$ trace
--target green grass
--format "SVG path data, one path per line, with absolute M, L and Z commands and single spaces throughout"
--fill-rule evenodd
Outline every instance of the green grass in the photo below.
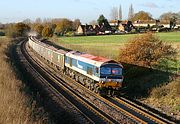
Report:
M 166 33 L 157 33 L 157 37 L 158 35 L 161 39 L 169 42 L 169 41 L 174 42 L 180 42 L 180 32 L 170 32 Z
M 58 38 L 58 44 L 65 47 L 70 49 L 88 53 L 99 56 L 104 56 L 104 57 L 116 60 L 118 60 L 118 56 L 120 52 L 120 48 L 124 47 L 125 43 L 126 45 L 130 39 L 138 35 L 142 35 L 140 34 L 129 34 L 125 35 L 110 35 L 92 36 L 87 36 L 69 37 L 62 37 Z M 174 66 L 174 64 L 169 64 L 172 65 L 173 65 L 173 68 L 175 68 L 176 71 L 180 66 L 180 50 L 179 52 L 180 46 L 180 32 L 170 32 L 166 33 L 157 33 L 155 34 L 161 38 L 159 39 L 161 39 L 166 42 L 172 44 L 173 47 L 177 48 L 178 52 L 177 60 L 177 64 Z
M 119 49 L 123 47 L 129 40 L 139 34 L 130 34 L 126 35 L 114 35 L 96 36 L 89 36 L 71 37 L 62 37 L 57 40 L 59 40 L 59 44 L 67 48 L 74 49 L 72 50 L 77 50 L 90 53 L 96 55 L 100 55 L 108 58 L 117 59 L 117 58 L 119 54 Z M 157 33 L 156 35 L 160 37 L 161 39 L 165 41 L 170 42 L 176 45 L 176 43 L 179 44 L 180 42 L 180 32 L 172 32 L 168 33 Z
M 88 43 L 92 44 L 93 43 L 94 45 L 94 42 L 99 43 L 110 43 L 112 44 L 117 43 L 121 43 L 125 42 L 131 37 L 136 36 L 134 35 L 104 35 L 100 36 L 87 36 L 71 37 L 65 37 L 61 38 L 61 41 L 68 43 L 72 43 L 72 42 L 76 44 L 80 43 L 87 44 L 87 43 L 90 44 Z
M 133 67 L 136 69 L 130 68 L 126 68 L 126 73 L 129 73 L 130 76 L 125 77 L 124 83 L 125 82 L 130 84 L 129 88 L 128 93 L 131 92 L 131 94 L 126 94 L 128 95 L 137 97 L 138 96 L 143 97 L 147 97 L 143 95 L 149 94 L 149 95 L 148 99 L 145 99 L 145 103 L 152 104 L 159 108 L 161 107 L 163 111 L 167 111 L 166 108 L 171 107 L 169 108 L 167 113 L 175 113 L 175 114 L 179 113 L 179 88 L 179 78 L 171 83 L 168 82 L 172 82 L 169 79 L 170 76 L 168 72 L 162 72 L 160 71 L 154 72 L 154 74 L 147 71 L 143 72 L 138 66 L 137 68 Z M 130 39 L 137 35 L 135 34 L 131 35 L 117 35 L 97 36 L 93 36 L 71 37 L 62 37 L 58 39 L 58 41 L 59 45 L 75 50 L 77 50 L 93 54 L 94 55 L 98 55 L 114 59 L 117 59 L 118 56 L 120 51 L 119 49 L 125 45 L 127 42 L 128 44 L 129 38 Z M 160 39 L 168 43 L 171 43 L 173 47 L 177 48 L 178 52 L 177 63 L 174 63 L 170 61 L 166 61 L 167 66 L 172 69 L 174 73 L 178 73 L 179 72 L 180 64 L 180 32 L 171 32 L 169 33 L 156 33 L 156 35 L 160 37 Z M 167 87 L 166 84 L 170 83 Z M 139 74 L 139 77 L 135 76 Z M 164 86 L 160 87 L 158 87 L 162 85 Z M 136 70 L 139 69 L 139 72 Z M 135 75 L 134 77 L 131 75 Z
M 65 37 L 59 38 L 59 44 L 65 47 L 75 50 L 77 50 L 90 53 L 96 55 L 104 56 L 104 57 L 116 59 L 118 55 L 119 49 L 119 48 L 123 47 L 126 42 L 132 37 L 136 35 L 106 35 L 104 36 L 90 36 L 72 37 Z

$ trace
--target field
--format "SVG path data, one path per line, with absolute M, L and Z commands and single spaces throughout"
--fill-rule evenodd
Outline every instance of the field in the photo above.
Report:
M 134 98 L 138 98 L 143 102 L 153 107 L 154 108 L 158 108 L 170 115 L 171 113 L 175 114 L 176 118 L 180 119 L 180 108 L 179 101 L 180 103 L 179 95 L 180 81 L 179 83 L 180 78 L 173 78 L 173 81 L 170 77 L 171 73 L 164 71 L 158 70 L 154 70 L 152 74 L 150 71 L 149 73 L 147 68 L 144 69 L 140 67 L 134 67 L 130 68 L 126 68 L 126 72 L 129 72 L 125 75 L 125 79 L 124 82 L 128 84 L 127 95 Z M 63 37 L 56 39 L 55 39 L 58 44 L 65 47 L 70 49 L 77 50 L 93 54 L 94 55 L 98 55 L 117 60 L 118 56 L 120 52 L 120 48 L 124 47 L 124 45 L 128 43 L 129 39 L 142 34 L 134 34 L 130 35 L 115 35 L 97 36 L 93 36 L 71 37 Z M 162 41 L 172 45 L 173 47 L 177 49 L 178 54 L 177 59 L 178 59 L 176 63 L 168 62 L 167 66 L 172 69 L 174 73 L 179 73 L 180 63 L 180 32 L 171 32 L 169 33 L 158 33 L 154 34 L 157 35 Z
M 97 55 L 103 56 L 108 58 L 117 59 L 117 58 L 119 54 L 119 49 L 129 42 L 127 41 L 139 34 L 129 34 L 127 35 L 114 35 L 96 36 L 90 36 L 72 37 L 63 37 L 58 39 L 59 41 L 59 45 L 61 45 L 67 48 L 74 49 L 72 50 L 77 50 Z M 167 41 L 169 43 L 173 44 L 173 46 L 178 47 L 180 48 L 180 32 L 174 32 L 170 33 L 157 33 L 156 35 L 160 37 L 163 41 Z
M 157 108 L 166 113 L 169 115 L 173 112 L 175 118 L 180 119 L 180 108 L 179 103 L 180 101 L 179 96 L 179 92 L 180 84 L 179 82 L 180 78 L 174 78 L 173 81 L 170 77 L 171 73 L 165 72 L 168 70 L 162 71 L 158 70 L 154 70 L 153 73 L 150 73 L 147 68 L 137 67 L 131 66 L 133 67 L 127 68 L 126 69 L 125 79 L 124 81 L 127 85 L 126 94 L 130 97 L 137 98 L 142 102 L 151 106 L 154 108 Z M 118 56 L 120 52 L 120 48 L 124 47 L 125 43 L 126 45 L 130 39 L 136 36 L 141 34 L 131 34 L 127 35 L 116 35 L 96 36 L 92 36 L 70 37 L 62 37 L 54 40 L 60 45 L 70 49 L 75 50 L 86 52 L 95 55 L 103 56 L 109 58 L 117 60 Z M 180 63 L 180 32 L 171 32 L 169 33 L 158 33 L 154 34 L 157 35 L 162 41 L 172 45 L 173 47 L 177 49 L 178 54 L 177 59 L 178 59 L 176 63 L 172 62 L 166 62 L 169 64 L 167 65 L 170 70 L 170 72 L 179 73 Z
M 47 113 L 44 112 L 44 109 L 40 108 L 38 108 L 36 103 L 30 95 L 27 95 L 28 88 L 26 87 L 25 86 L 23 82 L 19 79 L 19 75 L 14 71 L 14 68 L 12 63 L 10 59 L 9 52 L 8 52 L 10 49 L 9 45 L 12 44 L 11 40 L 8 38 L 4 37 L 0 37 L 0 63 L 0 124 L 16 124 L 14 123 L 21 124 L 25 124 L 36 123 L 40 124 L 43 123 L 48 122 L 48 118 Z

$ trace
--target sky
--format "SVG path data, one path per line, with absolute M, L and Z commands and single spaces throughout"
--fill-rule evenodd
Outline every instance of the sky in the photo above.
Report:
M 112 7 L 119 7 L 121 4 L 123 19 L 127 19 L 128 15 L 129 7 L 132 3 L 134 10 L 135 13 L 142 10 L 151 13 L 153 17 L 154 18 L 158 19 L 160 15 L 166 12 L 180 12 L 180 0 L 1 0 L 0 5 L 0 22 L 3 23 L 19 22 L 24 20 L 28 18 L 34 21 L 37 17 L 42 19 L 47 18 L 67 18 L 72 20 L 76 19 L 80 19 L 82 23 L 88 23 L 92 21 L 93 20 L 97 20 L 98 16 L 102 14 L 108 19 L 110 19 L 110 15 Z

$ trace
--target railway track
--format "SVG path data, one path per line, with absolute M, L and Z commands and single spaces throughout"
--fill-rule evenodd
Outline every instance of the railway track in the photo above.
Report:
M 142 119 L 143 120 L 145 120 L 145 122 L 150 123 L 152 123 L 153 120 L 153 123 L 164 124 L 175 124 L 175 122 L 173 122 L 154 113 L 150 111 L 149 111 L 143 107 L 138 105 L 131 101 L 126 98 L 122 97 L 116 97 L 114 98 L 108 98 L 108 100 L 120 107 L 123 108 L 128 111 L 132 111 L 130 112 L 135 114 L 133 115 L 135 115 Z
M 95 111 L 92 113 L 87 115 L 92 116 L 92 114 L 98 115 L 100 116 L 100 120 L 104 120 L 99 123 L 105 122 L 108 123 L 144 123 L 142 124 L 149 123 L 163 123 L 161 124 L 170 123 L 174 123 L 160 117 L 156 116 L 152 113 L 150 114 L 146 111 L 140 109 L 133 103 L 122 98 L 107 98 L 107 99 L 97 95 L 80 84 L 76 82 L 67 76 L 56 70 L 51 68 L 50 70 L 46 64 L 46 68 L 42 67 L 43 63 L 39 59 L 35 59 L 31 58 L 34 61 L 39 61 L 38 65 L 41 70 L 45 70 L 43 71 L 46 72 L 46 76 L 50 77 L 52 78 L 48 80 L 53 80 L 54 83 L 51 84 L 57 91 L 62 90 L 60 87 L 66 87 L 63 89 L 67 89 L 64 91 L 72 93 L 70 93 L 73 98 L 75 97 L 78 100 L 75 102 L 81 101 L 87 109 L 88 110 Z M 92 122 L 97 119 L 98 120 L 96 117 L 95 118 L 91 118 L 91 122 Z M 54 85 L 54 84 L 58 84 L 59 85 Z M 68 83 L 69 85 L 66 84 Z M 72 103 L 75 104 L 77 103 Z M 83 114 L 86 115 L 88 114 Z
M 42 71 L 37 72 L 41 74 L 43 78 L 45 78 L 47 86 L 51 88 L 59 97 L 62 97 L 71 104 L 72 107 L 78 111 L 81 115 L 82 116 L 87 119 L 89 123 L 117 123 L 117 121 L 113 119 L 95 106 L 94 106 L 85 99 L 84 98 L 80 96 L 75 92 L 71 89 L 64 85 L 66 83 L 64 83 L 51 73 L 45 69 L 36 62 L 29 54 L 25 48 L 25 44 L 23 44 L 22 47 L 22 53 L 25 54 L 26 58 L 26 59 L 30 59 L 31 62 L 29 63 L 34 67 L 35 65 L 36 70 L 40 70 Z M 60 96 L 58 95 L 61 94 Z

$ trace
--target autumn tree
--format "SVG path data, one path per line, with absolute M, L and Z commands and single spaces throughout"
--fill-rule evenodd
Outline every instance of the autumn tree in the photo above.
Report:
M 42 32 L 42 36 L 45 37 L 52 37 L 53 35 L 52 28 L 51 30 L 50 26 L 46 25 L 43 29 Z
M 138 20 L 145 21 L 149 21 L 153 19 L 151 14 L 147 12 L 142 11 L 138 11 L 140 12 L 136 13 L 132 19 L 132 21 L 137 21 Z
M 66 19 L 62 19 L 59 23 L 57 23 L 55 30 L 56 35 L 57 34 L 59 34 L 63 35 L 69 31 L 72 31 L 72 27 L 73 23 L 71 20 Z
M 20 23 L 8 24 L 6 26 L 5 31 L 7 36 L 12 37 L 20 37 L 27 36 L 27 33 L 30 31 L 31 27 L 30 29 L 29 25 L 25 24 L 21 22 Z
M 15 37 L 16 36 L 15 31 L 15 24 L 6 24 L 5 27 L 5 32 L 6 36 L 11 37 Z
M 37 35 L 42 36 L 42 31 L 44 28 L 44 26 L 40 24 L 36 24 L 34 28 L 34 30 L 39 34 Z
M 171 59 L 176 53 L 174 49 L 173 49 L 171 45 L 168 45 L 163 42 L 157 37 L 154 35 L 150 33 L 147 34 L 139 35 L 130 40 L 128 44 L 122 49 L 121 48 L 121 53 L 119 57 L 119 61 L 131 64 L 148 67 L 148 68 L 152 68 L 154 66 L 159 64 L 161 60 L 166 59 Z
M 28 25 L 21 22 L 16 24 L 15 23 L 15 28 L 16 36 L 26 36 L 29 31 L 30 31 L 30 27 Z

